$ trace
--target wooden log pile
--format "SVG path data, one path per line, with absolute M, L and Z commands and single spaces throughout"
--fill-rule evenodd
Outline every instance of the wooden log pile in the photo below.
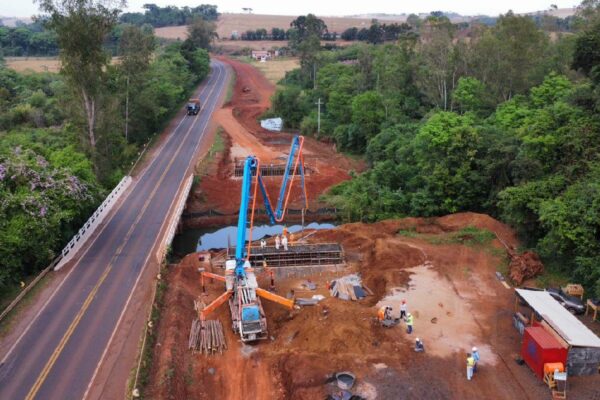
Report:
M 218 352 L 222 354 L 223 350 L 227 349 L 225 338 L 222 325 L 219 320 L 207 320 L 203 322 L 198 319 L 194 319 L 191 326 L 188 348 L 195 352 L 199 352 L 208 355 L 214 354 Z

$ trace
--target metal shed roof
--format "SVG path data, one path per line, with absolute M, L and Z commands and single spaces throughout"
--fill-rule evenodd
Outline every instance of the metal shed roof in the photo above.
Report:
M 517 293 L 565 340 L 570 346 L 585 347 L 595 347 L 600 348 L 600 338 L 597 336 L 580 321 L 566 309 L 548 293 L 544 291 L 536 291 L 520 289 L 516 289 Z

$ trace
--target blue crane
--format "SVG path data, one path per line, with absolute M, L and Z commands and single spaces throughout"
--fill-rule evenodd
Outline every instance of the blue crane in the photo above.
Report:
M 281 185 L 276 210 L 273 209 L 260 172 L 260 163 L 257 157 L 253 156 L 248 156 L 244 163 L 240 208 L 238 218 L 236 248 L 236 268 L 235 272 L 237 276 L 244 276 L 244 264 L 249 256 L 249 246 L 246 248 L 246 227 L 252 228 L 256 193 L 256 187 L 260 188 L 267 214 L 271 223 L 281 222 L 284 218 L 292 186 L 291 182 L 297 171 L 301 179 L 301 186 L 304 197 L 305 207 L 307 209 L 307 201 L 304 177 L 304 168 L 302 154 L 302 148 L 304 140 L 303 136 L 295 136 L 292 142 Z M 251 212 L 250 221 L 248 221 L 248 214 L 251 200 L 254 200 L 252 205 Z M 253 194 L 251 193 L 252 181 L 254 176 L 256 180 Z
M 252 231 L 258 191 L 259 187 L 271 225 L 282 221 L 285 216 L 295 176 L 299 173 L 304 200 L 304 208 L 307 208 L 307 202 L 302 151 L 304 140 L 303 136 L 295 136 L 292 142 L 283 177 L 275 211 L 273 207 L 260 172 L 260 160 L 254 156 L 247 157 L 244 164 L 236 244 L 235 259 L 227 261 L 225 265 L 225 276 L 218 275 L 210 272 L 202 272 L 203 287 L 205 278 L 217 279 L 224 282 L 226 291 L 201 311 L 200 318 L 202 322 L 206 321 L 206 316 L 219 306 L 229 301 L 234 331 L 239 333 L 242 341 L 252 341 L 267 338 L 266 318 L 259 297 L 274 301 L 290 309 L 294 308 L 294 301 L 282 297 L 258 287 L 257 280 L 249 261 L 252 238 Z M 247 245 L 247 231 L 249 236 Z

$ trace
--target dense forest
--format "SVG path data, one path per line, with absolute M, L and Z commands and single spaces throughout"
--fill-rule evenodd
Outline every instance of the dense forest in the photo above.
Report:
M 116 45 L 121 58 L 118 64 L 110 64 L 111 49 L 106 43 L 118 21 L 119 11 L 81 3 L 78 10 L 64 12 L 61 1 L 46 1 L 41 5 L 48 17 L 44 24 L 47 33 L 56 37 L 62 68 L 60 74 L 42 73 L 18 73 L 7 68 L 0 59 L 0 301 L 19 282 L 48 265 L 130 167 L 144 145 L 159 132 L 187 98 L 192 89 L 209 73 L 206 33 L 214 26 L 203 20 L 195 20 L 190 27 L 189 38 L 184 41 L 158 46 L 151 27 L 123 26 Z
M 323 51 L 318 39 L 326 27 L 311 14 L 302 21 L 304 32 L 288 44 L 301 58 L 301 68 L 288 73 L 274 97 L 270 114 L 283 117 L 287 127 L 334 142 L 340 150 L 365 156 L 370 166 L 368 171 L 334 188 L 324 197 L 339 208 L 345 221 L 374 221 L 390 217 L 442 215 L 462 211 L 475 211 L 489 213 L 516 228 L 525 244 L 541 254 L 548 268 L 585 284 L 592 293 L 600 294 L 600 55 L 600 6 L 594 0 L 583 3 L 577 18 L 578 31 L 574 34 L 552 35 L 539 28 L 532 18 L 506 13 L 491 27 L 480 26 L 467 38 L 456 35 L 460 30 L 445 17 L 433 15 L 421 22 L 418 36 L 402 35 L 394 42 L 376 45 L 361 44 L 342 49 Z M 322 100 L 320 132 L 317 132 L 317 109 L 315 102 Z

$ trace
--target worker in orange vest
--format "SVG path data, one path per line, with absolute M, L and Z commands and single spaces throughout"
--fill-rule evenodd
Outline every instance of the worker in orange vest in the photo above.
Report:
M 391 319 L 391 307 L 389 306 L 382 306 L 378 311 L 378 315 L 377 313 L 378 319 L 381 323 L 382 322 L 386 320 Z

